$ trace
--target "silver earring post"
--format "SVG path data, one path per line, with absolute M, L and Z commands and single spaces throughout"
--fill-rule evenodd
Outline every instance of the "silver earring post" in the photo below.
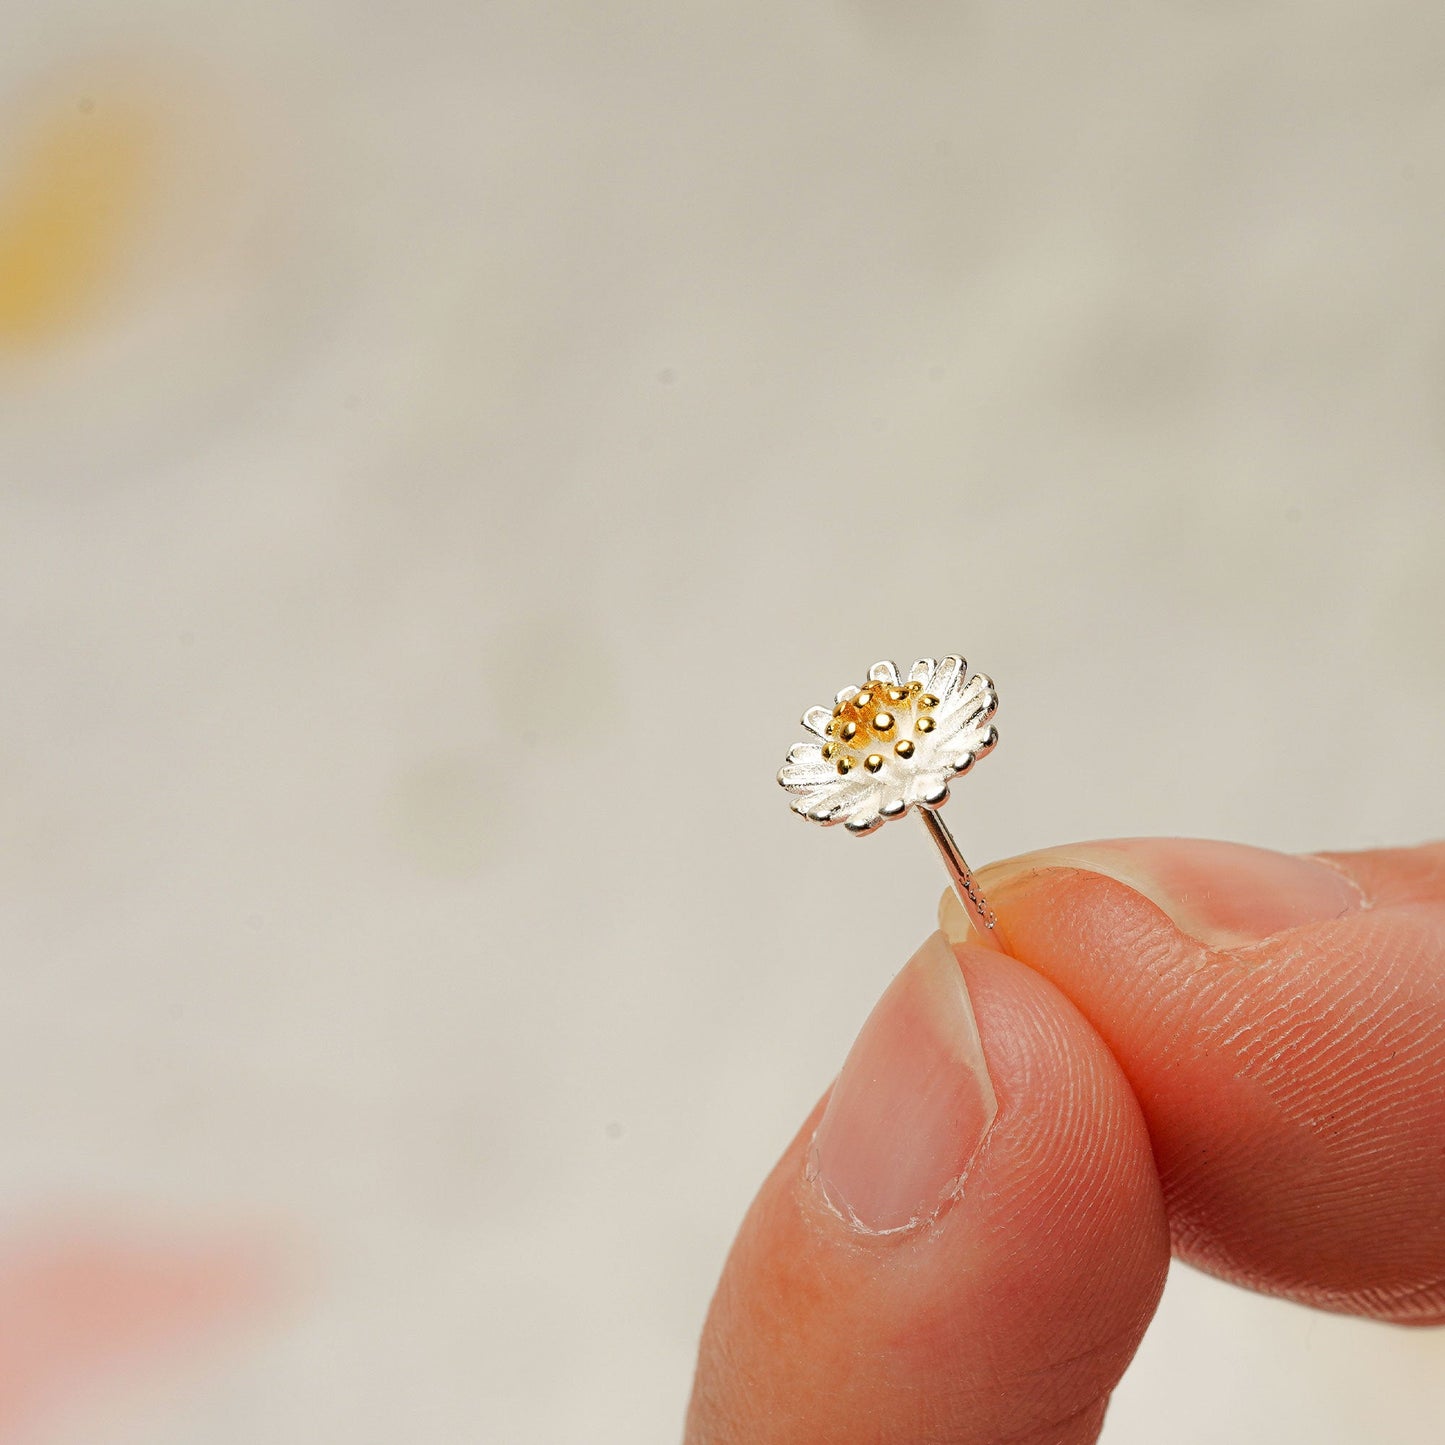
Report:
M 981 891 L 951 832 L 936 810 L 923 809 L 920 815 L 941 856 L 955 891 L 963 905 L 981 942 L 999 951 L 1004 951 L 998 928 L 996 916 Z

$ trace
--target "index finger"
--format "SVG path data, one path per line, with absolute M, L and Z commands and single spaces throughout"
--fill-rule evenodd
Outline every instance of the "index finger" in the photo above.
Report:
M 1016 956 L 1057 984 L 1104 1037 L 1132 1085 L 1148 1125 L 1179 1257 L 1235 1282 L 1321 1307 L 1409 1324 L 1445 1322 L 1445 845 L 1306 859 L 1228 843 L 1139 838 L 1055 849 L 998 864 L 979 873 Z M 949 894 L 940 909 L 945 931 L 965 937 L 966 921 Z

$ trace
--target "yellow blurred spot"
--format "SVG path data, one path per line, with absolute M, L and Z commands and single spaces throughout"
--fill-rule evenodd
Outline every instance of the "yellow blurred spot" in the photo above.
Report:
M 17 348 L 47 342 L 75 329 L 97 308 L 120 271 L 155 169 L 156 129 L 138 106 L 116 100 L 104 100 L 44 119 L 22 143 L 8 177 L 0 178 L 0 347 Z

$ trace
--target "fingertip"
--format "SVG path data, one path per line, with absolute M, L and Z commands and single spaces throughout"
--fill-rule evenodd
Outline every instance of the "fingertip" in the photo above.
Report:
M 1322 863 L 1344 874 L 1362 891 L 1371 907 L 1383 907 L 1414 904 L 1445 904 L 1445 839 L 1416 846 L 1351 852 L 1324 852 L 1314 856 Z
M 996 908 L 1030 894 L 1049 873 L 1072 872 L 1111 879 L 1151 904 L 1185 936 L 1211 947 L 1236 947 L 1261 941 L 1282 931 L 1359 912 L 1367 900 L 1351 876 L 1319 859 L 1217 840 L 1182 838 L 1132 838 L 1079 844 L 1045 850 L 994 864 L 979 873 L 980 884 L 995 897 Z
M 1177 840 L 1131 840 L 1054 850 L 983 873 L 1015 954 L 1072 998 L 1118 1059 L 1145 1111 L 1179 1254 L 1193 1264 L 1241 1284 L 1317 1306 L 1404 1323 L 1445 1314 L 1445 1155 L 1439 1148 L 1445 1117 L 1445 851 L 1437 847 L 1309 859 Z

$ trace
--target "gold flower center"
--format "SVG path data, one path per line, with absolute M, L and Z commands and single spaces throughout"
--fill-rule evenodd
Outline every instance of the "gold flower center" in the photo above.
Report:
M 873 774 L 881 770 L 889 748 L 900 758 L 908 758 L 916 748 L 912 737 L 933 730 L 934 722 L 928 715 L 939 699 L 924 692 L 918 681 L 893 685 L 868 680 L 852 698 L 836 705 L 827 728 L 828 740 L 823 749 L 824 757 L 834 762 L 839 773 L 845 775 L 860 765 Z

